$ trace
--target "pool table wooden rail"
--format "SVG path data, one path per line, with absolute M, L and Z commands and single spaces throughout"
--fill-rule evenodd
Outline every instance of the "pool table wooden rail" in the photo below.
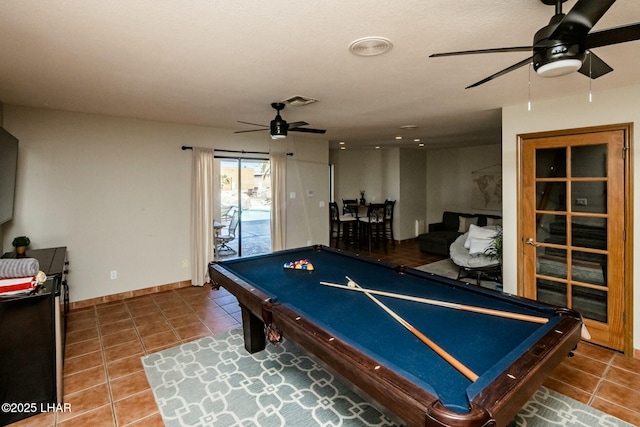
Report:
M 492 381 L 497 387 L 485 388 L 472 399 L 468 413 L 461 414 L 448 409 L 439 401 L 437 395 L 419 386 L 360 351 L 351 344 L 331 335 L 310 319 L 305 318 L 288 306 L 278 303 L 276 299 L 216 263 L 210 263 L 209 270 L 214 286 L 222 286 L 238 299 L 242 312 L 245 347 L 250 354 L 265 349 L 264 323 L 273 322 L 285 337 L 320 361 L 341 377 L 352 383 L 356 389 L 365 393 L 368 397 L 394 414 L 409 426 L 506 426 L 552 371 L 575 347 L 580 338 L 580 324 L 569 314 L 562 318 L 557 329 L 564 329 L 564 333 L 553 331 L 549 332 L 521 358 L 517 360 Z M 516 371 L 517 376 L 509 374 Z
M 314 323 L 285 306 L 272 302 L 270 296 L 243 281 L 244 280 L 215 264 L 210 265 L 210 276 L 215 286 L 221 286 L 237 297 L 241 308 L 246 350 L 251 353 L 263 350 L 265 346 L 264 326 L 263 317 L 268 310 L 275 324 L 283 333 L 285 337 L 329 367 L 341 377 L 353 383 L 360 392 L 366 390 L 366 395 L 398 416 L 409 425 L 422 426 L 429 425 L 426 420 L 429 405 L 436 401 L 433 395 L 368 357 L 340 339 L 331 335 Z M 486 418 L 487 414 L 478 408 L 480 420 Z

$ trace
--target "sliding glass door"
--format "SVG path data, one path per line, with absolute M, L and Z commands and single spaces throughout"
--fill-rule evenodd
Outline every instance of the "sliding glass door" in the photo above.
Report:
M 221 258 L 262 254 L 271 251 L 270 219 L 271 205 L 271 185 L 269 161 L 265 159 L 227 158 L 217 158 L 220 177 L 219 188 L 219 207 L 215 213 L 216 245 L 216 258 Z

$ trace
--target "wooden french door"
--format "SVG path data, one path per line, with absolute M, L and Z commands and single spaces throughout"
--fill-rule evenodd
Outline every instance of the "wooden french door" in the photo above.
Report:
M 630 128 L 619 126 L 592 130 L 576 131 L 571 134 L 552 134 L 521 136 L 521 190 L 519 228 L 522 234 L 520 265 L 524 296 L 551 304 L 572 308 L 581 313 L 594 343 L 618 350 L 625 350 L 625 286 L 630 286 L 630 271 L 625 270 L 626 245 L 625 240 L 626 215 L 625 202 L 630 194 L 625 187 L 627 143 Z

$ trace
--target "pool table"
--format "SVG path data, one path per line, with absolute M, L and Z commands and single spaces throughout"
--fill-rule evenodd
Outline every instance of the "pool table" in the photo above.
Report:
M 245 347 L 251 353 L 265 349 L 265 330 L 277 331 L 316 358 L 387 411 L 410 426 L 478 426 L 507 425 L 551 372 L 577 346 L 583 321 L 577 312 L 459 282 L 414 269 L 384 263 L 324 246 L 313 246 L 263 255 L 210 263 L 209 271 L 214 287 L 224 287 L 238 299 L 242 312 Z M 533 322 L 427 304 L 377 294 L 379 301 L 478 377 L 472 380 L 420 339 L 364 293 L 322 285 L 320 281 L 346 285 L 346 275 L 366 289 L 425 298 L 542 318 L 541 322 Z M 285 263 L 304 259 L 312 263 L 314 270 L 284 269 Z

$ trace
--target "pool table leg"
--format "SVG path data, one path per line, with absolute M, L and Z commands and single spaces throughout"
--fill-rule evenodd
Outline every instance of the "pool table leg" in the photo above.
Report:
M 265 344 L 264 323 L 260 318 L 256 316 L 248 309 L 242 305 L 240 305 L 242 314 L 243 332 L 245 345 L 245 349 L 250 353 L 254 353 L 265 349 Z

